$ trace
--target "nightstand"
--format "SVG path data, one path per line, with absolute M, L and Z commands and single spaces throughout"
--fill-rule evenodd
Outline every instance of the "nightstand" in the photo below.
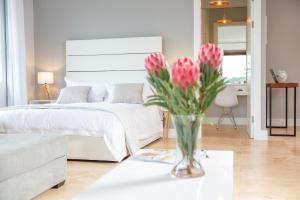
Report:
M 30 100 L 29 104 L 49 104 L 54 103 L 57 101 L 55 100 Z

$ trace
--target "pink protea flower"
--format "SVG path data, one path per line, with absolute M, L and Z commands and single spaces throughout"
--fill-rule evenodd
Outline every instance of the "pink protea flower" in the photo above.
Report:
M 178 61 L 174 63 L 172 67 L 172 80 L 174 84 L 175 85 L 179 86 L 184 90 L 189 86 L 194 86 L 196 85 L 198 80 L 199 80 L 199 67 L 189 58 L 185 57 L 181 59 L 176 60 Z
M 152 54 L 151 54 L 145 58 L 145 67 L 148 72 L 148 73 L 152 74 L 151 73 L 159 74 L 159 73 L 162 69 L 166 67 L 166 61 L 164 55 L 161 53 L 154 53 Z
M 222 63 L 223 57 L 223 50 L 214 44 L 207 43 L 207 44 L 202 45 L 202 47 L 200 49 L 198 57 L 200 63 L 202 64 L 206 64 L 212 67 L 213 69 L 218 70 L 220 69 Z

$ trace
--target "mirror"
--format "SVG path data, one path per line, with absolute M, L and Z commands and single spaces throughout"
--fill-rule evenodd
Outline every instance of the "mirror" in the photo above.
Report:
M 247 34 L 246 24 L 247 14 L 247 7 L 245 6 L 241 7 L 232 5 L 233 6 L 218 7 L 206 6 L 208 5 L 206 0 L 202 0 L 202 17 L 202 31 L 201 38 L 202 44 L 207 43 L 215 43 L 224 50 L 224 56 L 223 60 L 222 71 L 223 77 L 226 77 L 230 83 L 235 84 L 243 84 L 247 82 L 246 65 Z

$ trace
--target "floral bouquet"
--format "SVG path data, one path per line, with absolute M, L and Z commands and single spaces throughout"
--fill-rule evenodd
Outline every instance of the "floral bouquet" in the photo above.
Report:
M 200 49 L 198 59 L 195 61 L 186 57 L 178 59 L 169 70 L 164 55 L 160 53 L 155 53 L 148 56 L 145 60 L 145 66 L 148 73 L 148 81 L 153 89 L 154 95 L 150 96 L 145 104 L 147 106 L 155 105 L 169 111 L 173 117 L 177 134 L 177 143 L 181 153 L 182 159 L 175 166 L 172 171 L 172 175 L 179 177 L 197 177 L 205 174 L 200 163 L 195 158 L 198 134 L 205 112 L 214 100 L 217 94 L 224 89 L 226 82 L 221 75 L 221 67 L 223 56 L 223 50 L 212 44 L 205 44 Z

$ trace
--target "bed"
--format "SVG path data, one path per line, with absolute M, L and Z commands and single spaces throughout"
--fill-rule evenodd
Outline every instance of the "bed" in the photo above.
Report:
M 133 153 L 142 147 L 156 140 L 161 137 L 163 127 L 158 108 L 154 107 L 146 107 L 141 104 L 114 103 L 104 102 L 61 104 L 31 105 L 10 107 L 1 109 L 0 114 L 0 132 L 7 133 L 60 133 L 66 135 L 68 139 L 68 151 L 67 155 L 68 159 L 92 160 L 107 161 L 120 161 L 126 157 L 129 153 Z M 126 83 L 146 83 L 146 73 L 144 69 L 144 58 L 151 53 L 158 52 L 162 52 L 162 37 L 140 37 L 138 38 L 122 38 L 90 40 L 78 40 L 66 41 L 66 79 L 78 82 L 83 82 L 89 84 Z

